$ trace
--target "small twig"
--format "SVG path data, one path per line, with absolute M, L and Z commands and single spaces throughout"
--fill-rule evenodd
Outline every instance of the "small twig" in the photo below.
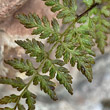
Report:
M 78 21 L 81 17 L 85 15 L 91 10 L 98 5 L 100 4 L 98 3 L 93 4 L 89 9 L 88 9 L 83 13 L 81 15 L 77 15 L 77 17 L 76 21 Z

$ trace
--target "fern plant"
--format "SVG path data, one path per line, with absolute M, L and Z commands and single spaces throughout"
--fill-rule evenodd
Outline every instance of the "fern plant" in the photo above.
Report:
M 83 75 L 87 78 L 89 82 L 92 82 L 93 77 L 92 74 L 92 65 L 96 62 L 94 61 L 95 53 L 92 48 L 96 45 L 100 49 L 101 53 L 104 53 L 104 48 L 107 44 L 106 39 L 107 41 L 107 34 L 110 33 L 110 23 L 108 18 L 106 18 L 110 16 L 110 8 L 109 1 L 103 0 L 84 0 L 82 1 L 86 4 L 87 8 L 83 13 L 79 15 L 77 13 L 77 9 L 79 8 L 77 5 L 76 0 L 62 0 L 62 2 L 59 0 L 43 0 L 47 6 L 51 7 L 51 11 L 53 12 L 57 12 L 56 19 L 54 18 L 50 23 L 47 17 L 45 17 L 39 18 L 39 16 L 35 14 L 27 14 L 29 15 L 21 14 L 16 16 L 19 20 L 21 24 L 22 24 L 27 28 L 33 28 L 33 30 L 32 34 L 35 35 L 39 35 L 40 40 L 41 39 L 45 39 L 50 45 L 51 49 L 48 51 L 46 51 L 45 46 L 42 42 L 35 39 L 30 40 L 26 39 L 25 41 L 21 40 L 14 41 L 19 45 L 19 46 L 25 49 L 25 53 L 29 55 L 30 57 L 34 57 L 36 61 L 40 63 L 38 67 L 34 67 L 32 62 L 29 59 L 25 60 L 21 58 L 9 60 L 5 60 L 5 62 L 21 72 L 25 72 L 28 77 L 30 77 L 30 81 L 28 83 L 24 82 L 21 78 L 17 77 L 15 79 L 11 79 L 6 77 L 1 77 L 0 80 L 0 84 L 7 84 L 12 86 L 12 87 L 17 89 L 20 93 L 19 95 L 13 94 L 9 95 L 11 96 L 6 96 L 1 99 L 0 100 L 0 104 L 16 103 L 14 104 L 16 105 L 12 108 L 7 107 L 3 108 L 0 108 L 0 110 L 26 110 L 25 106 L 20 103 L 22 102 L 20 102 L 22 98 L 26 100 L 26 104 L 28 105 L 28 110 L 35 110 L 36 96 L 35 94 L 34 94 L 28 89 L 31 83 L 36 86 L 40 84 L 41 91 L 42 90 L 49 95 L 52 99 L 56 101 L 58 99 L 56 95 L 55 89 L 56 83 L 51 79 L 56 78 L 59 82 L 59 83 L 63 85 L 71 95 L 73 94 L 72 83 L 72 77 L 69 71 L 64 65 L 70 63 L 73 68 L 76 64 L 79 71 L 81 71 Z M 62 34 L 60 31 L 60 27 L 58 22 L 57 19 L 62 19 L 62 24 L 69 24 L 67 28 L 67 30 L 66 28 Z M 52 59 L 50 56 L 51 52 L 55 49 L 56 49 L 55 54 L 56 59 Z M 49 75 L 45 74 L 49 71 Z M 41 74 L 41 69 L 42 71 L 43 74 Z M 78 26 L 76 25 L 79 24 Z

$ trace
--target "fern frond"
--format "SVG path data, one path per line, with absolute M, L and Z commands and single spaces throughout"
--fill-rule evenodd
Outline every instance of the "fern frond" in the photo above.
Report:
M 36 57 L 36 61 L 39 62 L 41 62 L 44 58 L 46 54 L 44 50 L 44 44 L 42 43 L 43 42 L 37 41 L 34 39 L 30 40 L 28 39 L 25 41 L 19 40 L 15 41 L 18 45 L 22 47 L 26 50 L 26 54 L 30 54 L 31 57 Z
M 56 75 L 57 80 L 61 83 L 59 84 L 63 84 L 64 86 L 72 96 L 73 92 L 73 90 L 71 86 L 72 82 L 72 77 L 67 73 L 62 71 L 58 71 L 60 72 L 57 72 L 57 77 Z
M 59 32 L 58 34 L 59 30 L 59 25 L 56 19 L 53 19 L 51 23 L 52 25 L 52 29 L 50 24 L 50 22 L 49 24 L 48 18 L 44 16 L 42 19 L 38 18 L 40 17 L 35 14 L 31 14 L 27 15 L 21 14 L 22 15 L 18 15 L 17 17 L 20 21 L 25 27 L 30 28 L 36 27 L 38 29 L 34 29 L 32 33 L 33 35 L 37 35 L 40 34 L 40 38 L 43 39 L 48 38 L 48 42 L 49 43 L 53 43 L 58 40 Z M 51 37 L 49 38 L 47 37 Z
M 24 59 L 20 58 L 22 59 L 16 59 L 16 58 L 12 60 L 8 60 L 4 62 L 8 64 L 11 66 L 13 66 L 13 67 L 21 72 L 26 72 L 26 75 L 30 76 L 34 74 L 32 73 L 36 73 L 35 67 L 34 69 L 32 62 L 31 64 L 31 61 L 28 60 L 24 61 Z
M 74 21 L 76 17 L 76 12 L 75 14 L 77 7 L 74 0 L 63 0 L 63 4 L 60 3 L 60 0 L 42 0 L 46 2 L 45 3 L 47 6 L 51 6 L 52 7 L 51 10 L 53 12 L 59 11 L 57 15 L 58 20 L 59 19 L 62 19 L 63 21 L 63 23 L 67 23 L 72 22 Z
M 41 90 L 42 90 L 50 96 L 53 100 L 57 100 L 57 98 L 56 94 L 54 90 L 55 90 L 55 83 L 51 81 L 50 82 L 50 77 L 45 75 L 36 75 L 36 76 L 33 81 L 33 84 L 36 85 L 39 83 L 40 83 L 40 86 Z
M 36 102 L 36 95 L 34 95 L 34 94 L 27 90 L 23 96 L 23 98 L 26 98 L 26 102 L 28 106 L 28 110 L 35 110 L 35 105 L 34 105 Z M 21 106 L 19 104 L 19 108 L 22 107 L 23 110 L 23 107 Z
M 18 110 L 25 110 L 24 106 L 20 104 L 18 106 Z
M 49 43 L 50 49 L 51 50 L 46 50 L 46 46 L 40 41 L 38 41 L 34 39 L 31 40 L 27 39 L 25 41 L 19 40 L 15 41 L 18 45 L 24 48 L 26 54 L 30 55 L 30 57 L 34 57 L 39 64 L 37 68 L 35 68 L 30 60 L 19 59 L 15 59 L 6 61 L 5 62 L 21 72 L 25 72 L 27 76 L 31 76 L 31 80 L 27 83 L 25 84 L 22 79 L 18 77 L 14 79 L 0 77 L 0 84 L 6 84 L 10 85 L 14 88 L 17 88 L 18 91 L 21 91 L 21 94 L 19 96 L 15 95 L 5 96 L 4 98 L 0 99 L 0 103 L 3 104 L 12 103 L 10 102 L 16 103 L 14 108 L 10 108 L 6 107 L 4 108 L 0 108 L 0 110 L 16 110 L 16 108 L 19 110 L 25 110 L 25 106 L 21 104 L 20 103 L 21 98 L 25 98 L 26 99 L 26 103 L 28 106 L 28 110 L 35 110 L 36 97 L 37 96 L 28 90 L 28 88 L 33 81 L 33 85 L 37 85 L 40 84 L 40 89 L 42 90 L 50 96 L 53 100 L 57 100 L 58 99 L 55 92 L 55 84 L 53 80 L 51 79 L 55 78 L 60 82 L 58 83 L 63 84 L 63 85 L 71 95 L 73 94 L 72 83 L 72 77 L 69 73 L 71 72 L 64 65 L 70 63 L 72 67 L 74 67 L 76 63 L 77 65 L 78 70 L 82 72 L 83 75 L 87 78 L 89 82 L 92 82 L 93 76 L 92 69 L 92 65 L 96 62 L 94 61 L 95 53 L 92 48 L 93 47 L 94 47 L 96 43 L 98 47 L 103 54 L 104 52 L 104 48 L 106 45 L 107 36 L 106 34 L 110 33 L 110 25 L 108 17 L 110 16 L 110 6 L 107 4 L 102 4 L 105 0 L 104 1 L 100 0 L 85 0 L 81 1 L 86 4 L 87 8 L 82 14 L 78 15 L 76 14 L 77 8 L 77 4 L 75 0 L 43 0 L 47 6 L 50 6 L 52 12 L 57 12 L 56 18 L 61 19 L 63 20 L 62 24 L 69 23 L 69 26 L 66 28 L 62 34 L 60 28 L 58 21 L 55 18 L 51 21 L 49 21 L 47 17 L 43 16 L 42 18 L 35 14 L 27 14 L 29 15 L 21 14 L 17 16 L 17 17 L 21 23 L 22 24 L 27 28 L 33 28 L 33 30 L 32 34 L 41 36 L 40 37 L 40 39 L 46 39 L 47 43 Z M 54 59 L 50 58 L 50 53 L 55 49 L 56 49 L 55 54 L 55 58 Z M 49 75 L 44 75 L 40 74 L 41 70 L 43 74 L 45 74 L 49 71 Z
M 4 108 L 0 108 L 0 110 L 15 110 L 12 108 L 6 107 Z
M 11 94 L 13 95 L 2 97 L 4 98 L 0 99 L 0 104 L 2 104 L 15 103 L 18 99 L 19 97 L 14 94 Z
M 10 85 L 14 88 L 17 88 L 18 91 L 21 91 L 25 86 L 26 85 L 21 78 L 17 77 L 15 78 L 17 79 L 12 79 L 5 77 L 1 77 L 0 80 L 0 84 L 5 84 Z

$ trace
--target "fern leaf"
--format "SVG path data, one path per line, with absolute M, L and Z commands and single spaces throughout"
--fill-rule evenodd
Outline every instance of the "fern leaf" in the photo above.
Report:
M 53 64 L 49 72 L 51 74 L 49 74 L 51 79 L 53 79 L 55 77 L 56 69 L 54 65 Z
M 52 99 L 56 101 L 57 97 L 55 91 L 55 83 L 50 80 L 56 77 L 56 79 L 60 82 L 58 83 L 63 84 L 63 85 L 71 95 L 73 94 L 72 83 L 72 76 L 68 73 L 70 73 L 68 69 L 64 67 L 66 65 L 65 64 L 69 63 L 74 67 L 76 63 L 77 65 L 78 70 L 82 72 L 83 75 L 87 78 L 89 82 L 92 82 L 93 77 L 92 72 L 92 65 L 95 63 L 94 60 L 95 53 L 92 49 L 93 45 L 94 47 L 96 42 L 98 47 L 103 54 L 104 52 L 104 48 L 106 45 L 107 36 L 106 34 L 110 33 L 109 31 L 110 27 L 109 19 L 106 18 L 110 16 L 110 6 L 105 4 L 102 5 L 104 1 L 100 0 L 85 0 L 81 1 L 84 2 L 87 6 L 87 10 L 82 13 L 83 14 L 77 15 L 77 4 L 75 0 L 41 0 L 45 2 L 45 5 L 50 6 L 52 12 L 57 12 L 55 16 L 59 19 L 62 19 L 62 24 L 70 23 L 68 24 L 70 24 L 66 30 L 62 33 L 60 33 L 60 27 L 58 22 L 57 19 L 53 19 L 50 23 L 46 16 L 40 17 L 34 14 L 27 14 L 29 15 L 21 14 L 17 16 L 17 17 L 23 25 L 27 28 L 33 28 L 33 30 L 32 34 L 37 35 L 39 34 L 40 39 L 46 39 L 48 44 L 53 44 L 52 49 L 51 47 L 49 51 L 45 51 L 45 47 L 43 43 L 34 39 L 30 40 L 28 39 L 25 41 L 19 40 L 15 41 L 18 45 L 25 49 L 25 53 L 30 55 L 30 57 L 32 57 L 36 58 L 36 62 L 40 62 L 40 64 L 37 69 L 33 66 L 32 62 L 28 60 L 24 61 L 24 59 L 17 59 L 5 61 L 5 62 L 21 72 L 25 72 L 27 76 L 32 76 L 32 78 L 26 85 L 21 78 L 16 77 L 15 79 L 5 78 L 0 77 L 0 84 L 6 84 L 10 85 L 14 88 L 17 88 L 18 91 L 21 91 L 24 87 L 24 89 L 19 96 L 13 94 L 9 96 L 6 96 L 1 99 L 0 100 L 0 104 L 16 103 L 15 107 L 13 108 L 4 107 L 6 108 L 0 108 L 0 110 L 13 110 L 17 108 L 19 110 L 25 110 L 25 107 L 21 104 L 20 103 L 21 98 L 25 98 L 26 99 L 26 103 L 28 107 L 28 110 L 35 110 L 36 96 L 28 90 L 29 86 L 33 82 L 34 86 L 40 84 L 40 89 L 42 90 L 49 95 Z M 51 59 L 50 56 L 51 52 L 56 48 L 56 50 L 55 55 L 56 59 Z M 39 74 L 39 73 L 41 69 L 43 74 L 49 72 L 49 76 Z M 77 27 L 76 24 L 79 23 Z M 100 5 L 101 4 L 101 6 L 97 6 Z
M 55 43 L 58 39 L 58 36 L 60 35 L 56 34 L 52 34 L 47 40 L 47 42 L 51 44 Z
M 51 23 L 53 28 L 53 30 L 51 27 L 47 17 L 44 16 L 42 19 L 38 18 L 40 17 L 34 14 L 24 15 L 26 14 L 20 14 L 22 15 L 18 15 L 17 17 L 20 21 L 25 27 L 30 28 L 36 27 L 38 29 L 34 29 L 32 33 L 34 36 L 34 34 L 36 35 L 40 34 L 40 38 L 43 39 L 48 38 L 48 42 L 49 43 L 53 43 L 58 40 L 59 33 L 58 35 L 59 29 L 59 25 L 56 19 L 53 19 Z M 29 46 L 29 47 L 33 45 L 31 43 L 30 41 L 29 43 L 29 40 L 27 40 L 28 42 L 27 46 Z M 20 45 L 22 44 L 20 43 L 21 41 L 17 41 L 15 42 L 19 44 L 18 45 L 24 46 L 25 45 Z M 34 39 L 32 43 L 36 40 Z M 22 42 L 22 43 L 26 43 L 27 42 Z M 53 0 L 52 3 L 53 5 Z M 29 45 L 29 44 L 30 42 L 30 46 Z M 47 37 L 51 37 L 49 38 Z M 33 48 L 29 48 L 31 49 Z
M 77 6 L 74 4 L 74 0 L 63 0 L 63 4 L 61 4 L 59 0 L 54 0 L 56 1 L 50 0 L 45 0 L 45 4 L 48 6 L 51 6 L 52 7 L 51 10 L 53 12 L 59 11 L 57 15 L 58 20 L 59 19 L 63 19 L 63 23 L 67 23 L 72 22 L 75 20 L 76 16 L 75 15 L 75 11 Z
M 26 41 L 22 41 L 22 40 L 15 41 L 18 45 L 22 47 L 26 50 L 26 54 L 28 54 L 29 53 L 31 57 L 36 57 L 36 61 L 39 62 L 41 62 L 44 58 L 45 57 L 44 46 L 42 42 L 38 41 L 37 41 L 34 39 L 32 39 L 32 41 L 28 39 Z
M 27 90 L 23 96 L 23 98 L 26 98 L 26 102 L 28 106 L 28 110 L 35 110 L 35 105 L 34 105 L 36 102 L 36 95 Z
M 50 77 L 45 75 L 44 76 L 40 75 L 37 75 L 34 80 L 33 84 L 38 84 L 39 81 L 40 85 L 41 90 L 42 90 L 50 96 L 53 100 L 57 100 L 57 97 L 55 91 L 54 92 L 55 87 L 55 83 L 51 81 L 50 82 Z
M 25 86 L 25 84 L 21 78 L 17 77 L 15 78 L 17 79 L 12 79 L 5 77 L 1 77 L 0 80 L 0 84 L 6 84 L 10 85 L 14 88 L 17 88 L 18 91 L 21 91 Z
M 51 62 L 52 61 L 48 60 L 44 63 L 43 69 L 42 67 L 42 72 L 45 73 L 47 73 L 48 72 L 50 67 L 51 67 Z
M 24 106 L 20 104 L 18 104 L 18 110 L 25 110 Z
M 110 25 L 110 24 L 106 18 L 110 16 L 109 12 L 110 12 L 109 8 L 106 7 L 108 6 L 103 6 L 100 10 L 97 8 L 90 12 L 91 16 L 94 15 L 95 15 L 93 18 L 89 18 L 89 27 L 91 24 L 91 27 L 89 31 L 90 34 L 95 40 L 99 49 L 100 49 L 101 53 L 104 53 L 104 48 L 107 44 L 107 40 L 106 42 L 107 38 L 107 35 L 105 35 L 110 33 L 109 31 Z
M 68 63 L 70 59 L 70 53 L 67 51 L 65 51 L 63 57 L 65 63 Z
M 3 97 L 4 98 L 0 99 L 0 104 L 2 104 L 15 103 L 18 99 L 19 97 L 17 95 L 13 94 L 12 95 Z
M 32 63 L 30 63 L 32 62 L 28 60 L 24 61 L 24 59 L 19 59 L 21 60 L 17 59 L 13 59 L 15 60 L 9 60 L 4 62 L 12 66 L 16 69 L 20 71 L 21 72 L 26 72 L 26 75 L 30 76 L 34 73 L 36 73 L 35 69 L 34 68 Z
M 93 78 L 92 73 L 92 64 L 94 64 L 95 63 L 93 57 L 89 56 L 82 56 L 81 58 L 81 56 L 77 58 L 77 67 L 79 71 L 80 71 L 85 75 L 89 82 L 91 82 Z
M 53 19 L 52 24 L 53 29 L 55 32 L 59 32 L 60 30 L 58 21 L 55 19 Z
M 32 14 L 34 15 L 30 14 L 27 16 L 24 14 L 20 14 L 16 16 L 17 18 L 17 20 L 18 18 L 21 24 L 22 24 L 27 28 L 31 28 L 36 27 L 39 23 L 41 26 L 41 21 L 39 17 L 34 14 Z
M 97 45 L 99 48 L 102 54 L 103 53 L 104 55 L 104 48 L 107 44 L 106 40 L 107 38 L 107 37 L 104 33 L 100 32 L 97 32 L 96 34 L 97 36 L 96 41 Z
M 52 60 L 52 63 L 60 66 L 64 66 L 65 65 L 64 61 L 56 59 L 57 60 Z
M 73 93 L 73 90 L 71 86 L 72 80 L 72 78 L 68 73 L 64 72 L 57 72 L 57 77 L 56 75 L 57 80 L 61 83 L 59 84 L 63 84 L 64 86 L 72 96 Z
M 63 56 L 64 48 L 62 45 L 58 45 L 56 53 L 55 57 L 56 55 L 56 58 L 61 58 Z

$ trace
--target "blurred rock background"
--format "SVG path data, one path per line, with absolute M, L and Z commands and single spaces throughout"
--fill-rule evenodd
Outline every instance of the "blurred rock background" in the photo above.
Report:
M 48 96 L 39 90 L 39 87 L 31 86 L 31 90 L 35 92 L 37 95 L 37 99 L 36 110 L 88 110 L 110 110 L 110 40 L 108 40 L 108 45 L 105 49 L 106 51 L 104 55 L 101 55 L 98 49 L 93 49 L 95 50 L 97 55 L 96 59 L 96 63 L 93 67 L 93 76 L 94 78 L 92 83 L 89 83 L 83 75 L 79 72 L 78 72 L 76 68 L 71 68 L 71 73 L 73 77 L 73 81 L 74 95 L 72 96 L 68 94 L 68 93 L 61 85 L 56 88 L 56 91 L 59 98 L 59 100 L 55 102 L 51 100 Z M 33 37 L 37 39 L 38 39 L 38 36 L 32 36 L 31 33 L 32 30 L 24 28 L 15 17 L 17 14 L 22 13 L 28 14 L 29 13 L 35 13 L 39 15 L 41 17 L 45 15 L 46 16 L 51 20 L 55 15 L 55 14 L 51 12 L 49 8 L 47 8 L 41 0 L 0 0 L 0 76 L 4 76 L 11 77 L 19 76 L 25 79 L 25 75 L 20 73 L 4 63 L 4 59 L 10 59 L 16 57 L 30 58 L 28 56 L 24 54 L 24 50 L 15 44 L 14 40 L 21 39 L 23 39 L 22 40 L 27 38 L 32 39 Z M 8 86 L 0 85 L 0 98 L 7 94 L 9 94 L 17 91 Z M 78 4 L 81 8 L 77 11 L 80 13 L 85 9 L 85 7 L 80 1 L 82 0 L 78 0 Z M 66 26 L 62 26 L 62 31 L 65 27 Z M 1 108 L 3 106 L 1 105 L 0 105 Z M 61 25 L 61 21 L 59 21 L 60 23 Z M 109 34 L 108 37 L 110 36 Z M 8 93 L 7 91 L 8 88 Z

